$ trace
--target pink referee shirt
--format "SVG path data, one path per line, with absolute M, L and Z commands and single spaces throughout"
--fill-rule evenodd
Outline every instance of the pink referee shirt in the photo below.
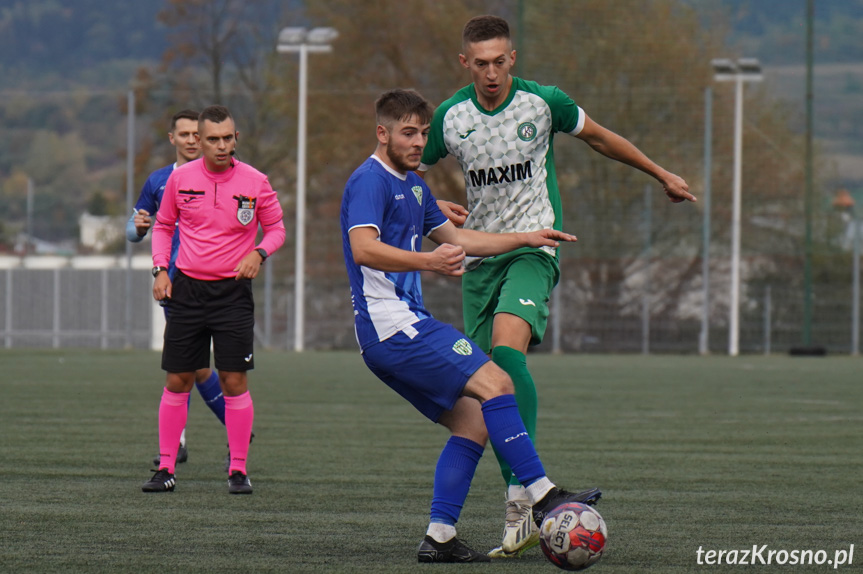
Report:
M 217 173 L 207 170 L 202 158 L 187 163 L 175 169 L 168 179 L 153 229 L 152 248 L 154 266 L 168 267 L 172 238 L 176 228 L 180 234 L 180 245 L 176 263 L 177 268 L 190 277 L 203 280 L 215 280 L 236 277 L 235 266 L 256 247 L 263 248 L 270 256 L 283 244 L 285 237 L 283 213 L 276 194 L 265 175 L 248 165 L 233 159 L 233 167 Z M 260 245 L 255 245 L 259 223 L 264 232 Z

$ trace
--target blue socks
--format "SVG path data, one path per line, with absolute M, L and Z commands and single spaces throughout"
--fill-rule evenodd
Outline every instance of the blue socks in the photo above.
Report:
M 201 396 L 206 404 L 223 424 L 225 424 L 225 403 L 217 371 L 213 370 L 210 377 L 205 382 L 195 384 Z
M 433 495 L 430 517 L 430 522 L 453 525 L 457 522 L 469 490 L 472 479 L 485 447 L 463 437 L 451 436 L 445 446 L 438 460 L 435 473 Z
M 484 420 L 489 434 L 489 438 L 496 451 L 510 466 L 513 473 L 522 485 L 527 486 L 546 475 L 545 471 L 518 411 L 516 400 L 514 394 L 507 394 L 485 401 L 482 405 Z
M 523 485 L 528 486 L 545 476 L 545 471 L 520 415 L 514 394 L 507 394 L 485 401 L 482 406 L 483 415 L 490 440 L 498 453 L 509 463 L 515 475 Z M 485 447 L 463 437 L 451 436 L 440 455 L 435 471 L 434 490 L 429 522 L 449 525 L 456 525 L 478 463 Z

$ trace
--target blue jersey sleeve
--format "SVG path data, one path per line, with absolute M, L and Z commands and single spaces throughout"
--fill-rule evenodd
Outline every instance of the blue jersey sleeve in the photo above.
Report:
M 152 215 L 156 212 L 158 204 L 153 189 L 153 173 L 151 175 L 144 184 L 142 188 L 132 214 L 126 224 L 126 236 L 128 241 L 137 243 L 142 241 L 143 236 L 138 235 L 137 230 L 134 224 L 134 215 L 142 208 Z
M 159 205 L 162 201 L 162 194 L 165 193 L 165 185 L 174 170 L 174 163 L 166 166 L 151 173 L 141 190 L 138 200 L 135 204 L 135 211 L 126 223 L 126 238 L 133 243 L 137 243 L 143 239 L 135 228 L 135 213 L 142 209 L 147 211 L 155 222 L 156 216 L 156 212 L 159 211 Z M 175 252 L 179 242 L 179 236 L 175 235 L 174 240 Z
M 152 174 L 145 183 L 141 190 L 139 197 L 135 205 L 135 211 L 143 209 L 147 211 L 150 215 L 155 216 L 155 214 L 158 210 L 159 202 L 161 198 L 156 196 L 160 187 L 164 185 L 164 181 L 159 185 L 155 185 Z
M 349 183 L 346 199 L 347 217 L 347 231 L 355 227 L 368 226 L 375 226 L 381 235 L 383 228 L 388 192 L 388 188 L 382 178 L 369 170 L 364 173 L 360 174 Z
M 135 214 L 142 209 L 147 211 L 154 219 L 161 200 L 161 196 L 164 191 L 164 186 L 173 169 L 173 164 L 160 169 L 152 173 L 148 178 L 142 187 L 139 197 L 134 207 Z M 144 238 L 138 235 L 134 223 L 134 212 L 127 221 L 126 230 L 127 239 L 131 242 L 139 242 Z

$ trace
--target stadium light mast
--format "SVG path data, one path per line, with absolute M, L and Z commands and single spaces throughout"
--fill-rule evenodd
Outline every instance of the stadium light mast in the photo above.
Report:
M 730 81 L 735 82 L 735 108 L 734 141 L 732 217 L 731 279 L 729 331 L 729 356 L 739 355 L 739 329 L 741 216 L 742 144 L 743 90 L 744 82 L 761 81 L 763 78 L 759 61 L 754 58 L 741 58 L 734 60 L 724 58 L 711 60 L 711 64 L 714 70 L 714 80 L 719 82 Z
M 331 42 L 339 36 L 338 31 L 330 27 L 320 27 L 309 30 L 302 27 L 285 27 L 280 31 L 276 48 L 278 53 L 299 53 L 299 81 L 297 143 L 297 176 L 295 277 L 294 350 L 301 353 L 304 349 L 305 249 L 306 185 L 306 141 L 308 58 L 308 53 L 327 53 L 332 51 Z

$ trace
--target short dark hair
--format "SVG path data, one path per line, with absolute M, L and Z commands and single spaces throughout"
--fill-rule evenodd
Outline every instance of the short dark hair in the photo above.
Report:
M 206 120 L 215 123 L 220 123 L 228 119 L 233 119 L 231 113 L 225 106 L 219 105 L 212 105 L 203 109 L 197 118 L 198 122 L 200 123 Z
M 397 121 L 405 121 L 415 115 L 421 124 L 430 124 L 433 114 L 433 108 L 425 98 L 416 91 L 409 89 L 392 89 L 380 95 L 375 104 L 376 120 L 379 125 L 389 125 Z
M 492 15 L 481 15 L 470 19 L 465 25 L 463 31 L 463 45 L 485 41 L 500 38 L 511 39 L 509 26 L 505 19 Z
M 199 116 L 199 112 L 191 109 L 183 109 L 172 116 L 170 127 L 169 131 L 173 133 L 174 129 L 175 131 L 177 121 L 181 119 L 188 119 L 197 122 Z

